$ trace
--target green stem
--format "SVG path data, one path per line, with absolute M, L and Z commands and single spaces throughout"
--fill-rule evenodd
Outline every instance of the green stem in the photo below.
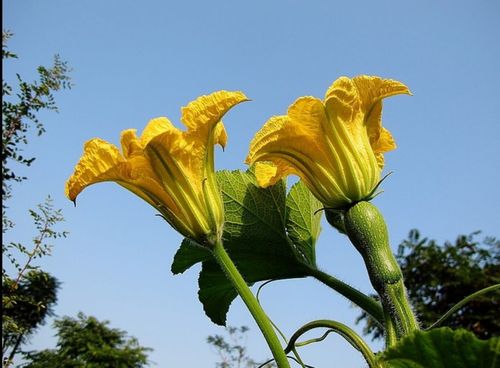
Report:
M 332 329 L 328 329 L 323 335 L 319 337 L 310 339 L 305 341 L 295 343 L 295 347 L 302 347 L 311 344 L 323 341 L 330 333 L 335 332 L 336 331 Z
M 419 329 L 418 324 L 410 306 L 405 289 L 401 270 L 391 250 L 386 224 L 383 217 L 376 207 L 368 202 L 363 201 L 355 204 L 344 213 L 344 223 L 347 235 L 363 258 L 372 284 L 379 295 L 385 312 L 390 316 L 395 326 L 399 338 Z
M 385 319 L 384 324 L 384 330 L 385 344 L 386 348 L 390 347 L 396 344 L 397 342 L 397 333 L 394 324 L 391 317 L 390 316 L 386 311 L 384 311 L 384 315 Z
M 318 321 L 313 321 L 306 324 L 297 330 L 292 336 L 289 341 L 289 343 L 284 352 L 290 352 L 296 345 L 297 340 L 305 333 L 316 328 L 328 328 L 336 332 L 346 339 L 353 347 L 362 353 L 370 368 L 375 368 L 377 365 L 375 355 L 363 339 L 350 328 L 340 322 L 327 320 L 316 320 Z
M 419 329 L 418 323 L 415 317 L 407 298 L 406 292 L 402 277 L 398 282 L 385 285 L 383 289 L 384 291 L 385 304 L 390 308 L 393 315 L 396 316 L 397 325 L 404 336 L 415 330 Z
M 456 304 L 447 312 L 441 317 L 437 321 L 427 328 L 428 330 L 438 326 L 454 313 L 463 306 L 467 303 L 481 295 L 489 292 L 494 291 L 500 288 L 500 284 L 497 284 L 484 288 L 466 297 Z
M 214 257 L 223 270 L 226 275 L 233 285 L 254 318 L 258 326 L 262 332 L 267 343 L 279 368 L 290 368 L 289 362 L 276 334 L 267 316 L 233 262 L 225 250 L 221 241 L 216 241 L 212 250 Z
M 384 325 L 384 316 L 381 304 L 375 300 L 333 276 L 315 268 L 310 268 L 309 271 L 310 275 L 348 299 L 370 315 L 382 326 Z
M 276 330 L 281 337 L 285 344 L 289 344 L 287 338 L 284 334 L 279 328 L 272 320 L 270 317 L 269 320 L 274 329 Z M 258 290 L 257 288 L 256 298 L 259 304 L 261 304 L 260 302 L 259 295 L 263 287 L 272 282 L 276 281 L 276 279 L 270 279 L 272 280 L 268 280 L 259 286 Z M 296 362 L 301 365 L 302 368 L 306 368 L 306 366 L 303 362 L 296 349 L 293 349 L 292 352 L 294 354 Z M 265 366 L 266 363 L 262 365 Z

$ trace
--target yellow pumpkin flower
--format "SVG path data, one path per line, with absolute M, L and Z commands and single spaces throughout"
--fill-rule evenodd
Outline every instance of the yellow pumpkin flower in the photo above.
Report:
M 88 141 L 84 147 L 84 152 L 73 173 L 66 183 L 66 195 L 70 200 L 75 201 L 80 192 L 88 186 L 99 182 L 114 181 L 143 199 L 158 210 L 162 216 L 178 231 L 183 235 L 203 243 L 211 243 L 221 236 L 224 217 L 222 198 L 216 182 L 214 168 L 214 145 L 219 144 L 225 148 L 227 136 L 221 119 L 226 112 L 238 103 L 248 100 L 242 92 L 219 91 L 199 98 L 182 108 L 181 122 L 187 127 L 186 131 L 178 130 L 167 118 L 162 117 L 151 120 L 145 128 L 141 136 L 137 137 L 135 129 L 124 130 L 121 135 L 121 152 L 116 146 L 98 138 Z
M 306 184 L 311 191 L 327 208 L 338 209 L 372 196 L 380 179 L 380 174 L 384 164 L 383 153 L 396 148 L 395 143 L 389 131 L 381 126 L 382 99 L 399 94 L 410 94 L 409 88 L 397 81 L 368 76 L 360 76 L 353 78 L 341 77 L 334 82 L 327 91 L 324 100 L 309 96 L 300 98 L 289 107 L 287 115 L 272 117 L 255 136 L 251 143 L 246 163 L 251 164 L 256 163 L 255 172 L 259 186 L 266 187 L 291 174 L 298 175 Z

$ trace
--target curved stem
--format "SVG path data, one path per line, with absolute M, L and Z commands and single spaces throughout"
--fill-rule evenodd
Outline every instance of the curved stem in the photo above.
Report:
M 262 332 L 267 343 L 279 368 L 290 368 L 289 362 L 281 344 L 267 316 L 233 262 L 223 247 L 222 241 L 216 241 L 212 250 L 214 257 L 246 305 L 256 322 Z
M 284 334 L 279 328 L 272 320 L 272 319 L 268 317 L 271 324 L 281 337 L 285 344 L 288 344 L 288 340 Z M 272 279 L 266 281 L 258 287 L 256 294 L 256 298 L 259 304 L 261 304 L 260 301 L 259 296 L 261 291 L 263 287 L 272 282 L 276 281 L 276 279 Z M 292 352 L 294 354 L 295 358 L 294 358 L 297 363 L 301 365 L 302 368 L 306 368 L 307 365 L 304 364 L 301 358 L 296 349 L 293 349 Z M 267 364 L 266 362 L 264 365 Z
M 384 315 L 382 307 L 380 303 L 363 293 L 331 275 L 317 269 L 311 268 L 309 271 L 310 275 L 348 299 L 369 314 L 382 326 L 384 326 Z
M 257 367 L 255 368 L 263 368 L 267 365 L 273 362 L 274 360 L 275 359 L 270 359 L 261 364 Z M 291 356 L 289 356 L 287 357 L 295 361 L 300 364 L 301 364 L 300 361 L 295 358 Z M 304 365 L 304 368 L 315 368 L 312 366 L 308 365 Z
M 385 319 L 384 324 L 384 328 L 385 344 L 386 348 L 390 347 L 396 344 L 397 342 L 397 332 L 394 323 L 389 314 L 387 311 L 384 311 L 384 317 Z
M 292 358 L 303 368 L 304 368 L 307 366 L 302 360 L 296 349 L 295 348 L 291 350 L 295 358 Z M 274 328 L 280 335 L 285 343 L 288 344 L 288 341 L 285 335 L 271 319 L 269 319 L 270 322 Z
M 313 321 L 306 324 L 297 330 L 291 337 L 288 345 L 285 350 L 288 354 L 296 345 L 296 341 L 305 333 L 316 328 L 328 328 L 336 332 L 346 339 L 354 348 L 360 351 L 367 362 L 370 368 L 376 368 L 377 364 L 376 359 L 374 354 L 364 340 L 349 327 L 337 321 L 323 320 L 316 320 L 318 321 Z
M 481 295 L 495 290 L 500 288 L 500 284 L 496 284 L 482 289 L 466 297 L 456 304 L 447 312 L 435 322 L 430 326 L 426 330 L 431 329 L 438 326 L 459 309 L 467 303 L 474 299 L 475 298 Z
M 336 331 L 332 329 L 328 329 L 323 335 L 319 337 L 310 339 L 299 343 L 300 342 L 296 342 L 295 345 L 295 347 L 301 347 L 314 343 L 321 342 L 331 333 Z

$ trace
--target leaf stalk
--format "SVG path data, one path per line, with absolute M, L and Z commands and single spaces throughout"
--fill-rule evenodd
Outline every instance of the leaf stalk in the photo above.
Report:
M 261 331 L 268 345 L 279 368 L 291 368 L 287 357 L 268 317 L 260 305 L 257 299 L 252 292 L 226 251 L 221 240 L 216 240 L 212 252 L 216 260 L 242 299 L 249 310 Z

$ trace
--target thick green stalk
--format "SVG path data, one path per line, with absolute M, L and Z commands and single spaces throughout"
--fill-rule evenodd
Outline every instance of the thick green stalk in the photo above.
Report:
M 387 229 L 383 217 L 376 207 L 368 202 L 363 201 L 357 203 L 344 212 L 344 222 L 347 235 L 353 244 L 363 257 L 371 282 L 380 297 L 385 312 L 389 314 L 396 327 L 396 331 L 400 337 L 406 335 L 415 330 L 419 329 L 418 324 L 410 306 L 405 289 L 401 270 L 390 248 Z
M 214 256 L 224 272 L 233 285 L 254 318 L 258 326 L 262 332 L 267 343 L 279 368 L 291 368 L 283 348 L 272 326 L 268 317 L 257 300 L 233 262 L 225 250 L 221 241 L 216 241 L 212 250 Z
M 408 300 L 406 290 L 402 279 L 393 284 L 387 284 L 384 288 L 384 298 L 389 299 L 385 301 L 388 308 L 394 308 L 388 312 L 392 315 L 396 316 L 395 319 L 400 331 L 403 336 L 415 330 L 419 330 L 419 327 Z
M 355 304 L 366 312 L 378 322 L 382 327 L 384 324 L 384 315 L 383 310 L 379 302 L 361 292 L 342 281 L 324 272 L 312 267 L 309 271 L 311 276 L 315 278 L 319 281 L 328 286 Z
M 394 345 L 397 341 L 397 337 L 394 324 L 389 314 L 384 311 L 380 303 L 356 289 L 331 275 L 317 269 L 310 269 L 310 275 L 339 293 L 362 309 L 384 328 L 385 340 L 387 347 Z

